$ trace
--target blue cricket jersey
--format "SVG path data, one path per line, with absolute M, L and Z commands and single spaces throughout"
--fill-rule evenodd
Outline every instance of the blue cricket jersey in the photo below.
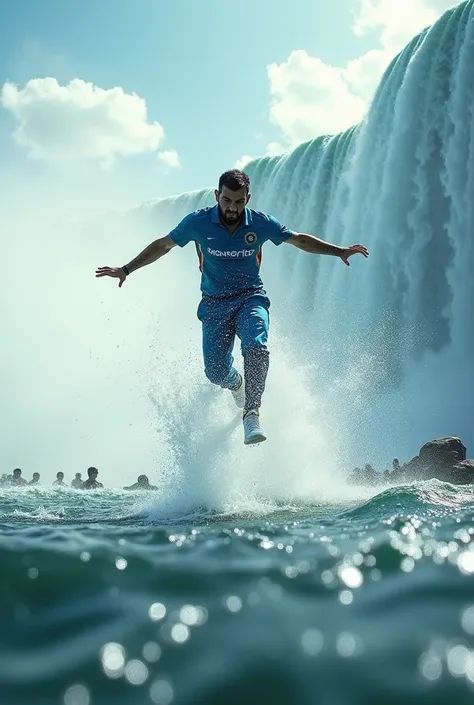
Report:
M 224 297 L 262 290 L 263 284 L 260 275 L 260 268 L 263 244 L 270 239 L 277 246 L 291 237 L 292 232 L 273 217 L 251 209 L 245 208 L 240 226 L 232 234 L 220 221 L 218 205 L 195 211 L 188 215 L 169 233 L 169 237 L 178 245 L 183 247 L 191 241 L 195 241 L 201 273 L 201 291 L 205 296 Z

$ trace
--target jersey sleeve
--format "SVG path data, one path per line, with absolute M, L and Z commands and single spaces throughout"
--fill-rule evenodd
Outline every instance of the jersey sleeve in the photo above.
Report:
M 194 219 L 194 212 L 184 217 L 173 230 L 169 232 L 169 238 L 179 246 L 183 247 L 191 241 L 195 240 Z
M 267 225 L 267 239 L 273 242 L 275 245 L 279 245 L 286 241 L 292 235 L 292 231 L 285 225 L 284 225 L 274 217 L 269 215 Z

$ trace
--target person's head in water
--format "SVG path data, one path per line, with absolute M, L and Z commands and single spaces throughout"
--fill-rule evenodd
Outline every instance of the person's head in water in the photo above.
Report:
M 40 478 L 40 474 L 38 472 L 34 472 L 32 478 L 34 482 L 39 482 Z
M 88 468 L 87 472 L 89 480 L 93 481 L 96 480 L 97 480 L 98 473 L 98 469 L 92 466 Z
M 13 471 L 13 479 L 17 480 L 21 478 L 22 470 L 19 468 L 15 468 Z
M 62 482 L 64 478 L 64 473 L 61 471 L 59 471 L 56 476 L 56 478 L 58 482 Z
M 137 484 L 142 486 L 146 486 L 149 485 L 149 480 L 147 476 L 145 475 L 139 475 L 137 479 Z
M 75 477 L 76 480 L 81 480 L 82 475 L 81 474 L 80 472 L 76 472 Z
M 218 187 L 215 191 L 215 195 L 219 208 L 220 217 L 228 226 L 236 225 L 240 220 L 246 206 L 250 199 L 250 180 L 247 174 L 237 169 L 224 172 L 220 177 Z

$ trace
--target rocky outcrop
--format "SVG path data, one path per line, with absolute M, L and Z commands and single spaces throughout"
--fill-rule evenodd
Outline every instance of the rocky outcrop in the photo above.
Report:
M 452 476 L 451 483 L 461 485 L 474 484 L 474 460 L 464 460 L 453 467 L 451 472 Z
M 404 465 L 393 464 L 395 469 L 391 472 L 367 472 L 367 467 L 372 469 L 370 465 L 365 466 L 365 472 L 356 467 L 347 480 L 351 484 L 371 486 L 386 484 L 399 484 L 421 480 L 438 479 L 443 481 L 461 485 L 474 484 L 474 460 L 466 460 L 466 447 L 458 437 L 445 437 L 432 440 L 424 444 L 421 448 L 418 455 Z
M 455 465 L 466 460 L 466 448 L 459 438 L 455 437 L 445 437 L 432 440 L 422 446 L 417 456 L 408 463 L 401 467 L 397 474 L 399 473 L 403 481 L 438 479 L 444 481 L 453 482 L 453 469 Z M 395 473 L 392 473 L 391 479 L 399 481 Z

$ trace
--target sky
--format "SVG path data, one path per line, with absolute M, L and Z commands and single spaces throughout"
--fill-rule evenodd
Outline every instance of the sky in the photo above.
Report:
M 297 0 L 244 0 L 230 5 L 214 0 L 199 3 L 192 0 L 69 0 L 0 0 L 0 185 L 11 206 L 28 187 L 38 203 L 54 193 L 66 212 L 74 204 L 73 194 L 81 191 L 82 203 L 94 208 L 135 205 L 149 199 L 214 185 L 222 170 L 245 163 L 250 157 L 283 152 L 317 135 L 341 131 L 360 120 L 390 59 L 419 31 L 453 3 L 442 0 L 400 0 L 396 5 L 390 0 Z
M 0 346 L 0 384 L 3 402 L 0 429 L 0 465 L 9 471 L 19 465 L 28 477 L 37 470 L 50 482 L 58 470 L 66 471 L 68 481 L 91 464 L 104 469 L 106 484 L 112 484 L 118 470 L 120 483 L 129 485 L 140 471 L 156 467 L 156 426 L 148 422 L 150 365 L 162 352 L 161 373 L 152 377 L 160 387 L 166 365 L 171 380 L 175 374 L 176 346 L 181 346 L 202 378 L 194 288 L 180 286 L 181 267 L 173 257 L 165 269 L 147 271 L 122 290 L 94 278 L 95 266 L 124 263 L 149 243 L 148 233 L 119 234 L 110 227 L 99 233 L 67 225 L 105 211 L 131 208 L 149 200 L 216 185 L 220 173 L 254 157 L 285 152 L 321 134 L 333 134 L 361 121 L 388 62 L 423 28 L 436 20 L 452 3 L 441 0 L 359 0 L 242 0 L 238 3 L 186 0 L 0 0 L 0 237 L 3 271 L 0 281 L 0 327 L 5 345 Z

